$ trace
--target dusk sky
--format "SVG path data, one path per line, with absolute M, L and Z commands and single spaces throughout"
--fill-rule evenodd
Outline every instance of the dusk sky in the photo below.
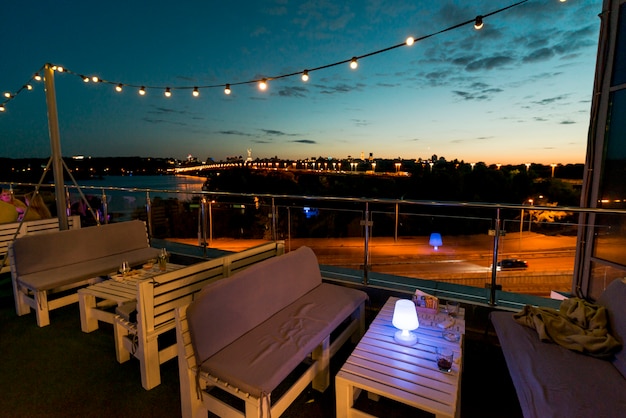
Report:
M 508 164 L 535 163 L 583 163 L 585 158 L 602 0 L 532 0 L 485 18 L 481 31 L 469 24 L 390 51 L 360 59 L 356 71 L 346 63 L 310 73 L 306 83 L 298 75 L 270 80 L 266 92 L 244 82 L 295 73 L 346 60 L 402 43 L 409 36 L 420 38 L 515 4 L 517 0 L 389 0 L 332 1 L 258 0 L 224 1 L 176 0 L 84 2 L 61 0 L 32 2 L 10 1 L 0 2 L 3 30 L 0 40 L 0 92 L 14 93 L 28 82 L 35 87 L 3 102 L 6 111 L 0 113 L 0 157 L 49 157 L 50 148 L 44 83 L 29 80 L 46 62 L 62 66 L 73 73 L 55 73 L 62 155 L 167 157 L 184 158 L 190 154 L 204 160 L 246 155 L 249 148 L 254 158 L 358 157 L 372 153 L 375 158 L 429 159 L 434 153 L 449 160 Z M 76 75 L 95 76 L 116 84 L 85 82 Z M 194 86 L 216 86 L 200 89 L 198 98 L 191 95 Z M 147 86 L 147 95 L 139 96 L 137 86 Z M 173 90 L 170 99 L 163 96 L 166 86 Z M 223 93 L 226 83 L 232 84 L 230 96 Z M 114 90 L 117 83 L 125 85 L 121 93 Z

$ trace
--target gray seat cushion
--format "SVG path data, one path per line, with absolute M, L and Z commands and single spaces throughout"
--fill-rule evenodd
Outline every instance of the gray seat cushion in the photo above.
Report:
M 366 294 L 361 291 L 331 284 L 323 283 L 255 328 L 245 334 L 215 354 L 201 365 L 202 370 L 256 397 L 271 393 L 313 350 L 318 345 L 362 303 L 366 300 Z M 223 321 L 228 323 L 227 317 Z

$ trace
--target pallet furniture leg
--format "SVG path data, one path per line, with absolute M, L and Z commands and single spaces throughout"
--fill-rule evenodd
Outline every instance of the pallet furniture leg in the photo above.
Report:
M 81 293 L 82 292 L 78 292 L 80 312 L 81 328 L 82 332 L 88 333 L 94 331 L 98 329 L 98 320 L 92 314 L 92 309 L 95 309 L 96 305 L 96 300 L 95 296 Z
M 144 389 L 149 390 L 161 384 L 159 355 L 158 344 L 158 339 L 155 337 L 150 340 L 138 343 L 137 352 L 135 356 L 139 359 L 141 373 L 142 385 Z
M 319 362 L 319 371 L 312 381 L 312 388 L 320 392 L 324 392 L 330 384 L 330 336 L 328 336 L 314 351 L 312 356 L 313 360 Z
M 37 323 L 39 327 L 47 326 L 50 324 L 48 304 L 47 295 L 47 291 L 35 291 L 34 294 L 35 307 Z
M 354 386 L 344 379 L 339 376 L 336 376 L 335 384 L 336 386 L 336 418 L 347 418 L 351 416 L 351 410 L 354 404 L 356 398 L 360 392 L 355 390 Z
M 27 290 L 23 289 L 19 286 L 15 280 L 12 280 L 13 288 L 13 293 L 15 296 L 15 303 L 16 315 L 20 316 L 28 314 L 30 311 L 30 305 L 26 302 L 27 294 L 26 295 Z
M 117 319 L 113 321 L 114 333 L 114 338 L 116 354 L 116 359 L 120 364 L 130 360 L 130 352 L 125 348 L 124 343 L 124 338 L 127 338 L 127 331 L 123 326 L 118 323 Z

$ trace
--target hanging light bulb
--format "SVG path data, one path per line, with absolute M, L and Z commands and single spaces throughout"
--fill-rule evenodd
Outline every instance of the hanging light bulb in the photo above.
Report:
M 9 92 L 5 92 L 4 94 L 4 98 L 5 97 L 10 99 L 12 96 L 13 95 Z
M 83 80 L 86 84 L 87 83 L 90 81 L 88 77 L 84 76 L 83 75 Z
M 350 62 L 350 68 L 352 69 L 356 69 L 358 66 L 358 62 L 356 57 L 353 57 Z
M 225 87 L 224 92 L 226 95 L 230 95 L 231 93 L 231 91 L 230 84 L 226 84 Z
M 56 66 L 54 69 L 59 72 L 61 73 L 64 72 L 64 68 L 61 66 Z
M 6 110 L 4 106 L 5 105 L 0 105 L 0 112 L 4 112 Z
M 408 37 L 405 42 L 407 46 L 412 46 L 414 44 L 415 40 L 413 37 Z
M 145 87 L 143 86 L 141 86 L 139 90 L 139 94 L 142 96 L 144 96 L 146 93 Z
M 27 90 L 33 90 L 33 88 L 31 84 L 26 84 L 25 87 Z
M 266 90 L 268 86 L 267 85 L 267 79 L 262 79 L 259 84 L 259 89 L 263 91 L 265 91 Z
M 478 15 L 475 20 L 474 28 L 478 30 L 480 30 L 483 26 L 483 17 L 480 15 Z
M 194 87 L 192 94 L 194 97 L 198 97 L 199 96 L 199 92 L 198 87 Z
M 118 92 L 122 92 L 123 88 L 123 85 L 122 84 L 118 84 L 115 88 L 116 91 Z
M 95 76 L 93 76 L 92 79 L 93 82 L 96 83 L 100 81 L 99 77 Z
M 167 87 L 164 93 L 165 97 L 170 98 L 172 94 L 170 89 L 171 88 Z
M 309 80 L 308 70 L 304 70 L 302 74 L 302 81 L 306 82 L 307 81 Z
M 37 81 L 41 81 L 42 77 L 38 74 L 40 73 L 35 73 L 34 78 Z

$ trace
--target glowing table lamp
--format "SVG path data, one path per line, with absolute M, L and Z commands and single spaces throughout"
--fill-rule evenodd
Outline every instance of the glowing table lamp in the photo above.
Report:
M 392 322 L 393 326 L 400 330 L 395 333 L 394 340 L 400 344 L 409 346 L 414 345 L 417 341 L 417 336 L 415 333 L 411 332 L 419 327 L 419 323 L 415 305 L 411 300 L 401 299 L 396 302 Z
M 429 245 L 433 246 L 435 251 L 437 251 L 438 247 L 442 246 L 442 238 L 440 233 L 431 233 L 429 241 Z

